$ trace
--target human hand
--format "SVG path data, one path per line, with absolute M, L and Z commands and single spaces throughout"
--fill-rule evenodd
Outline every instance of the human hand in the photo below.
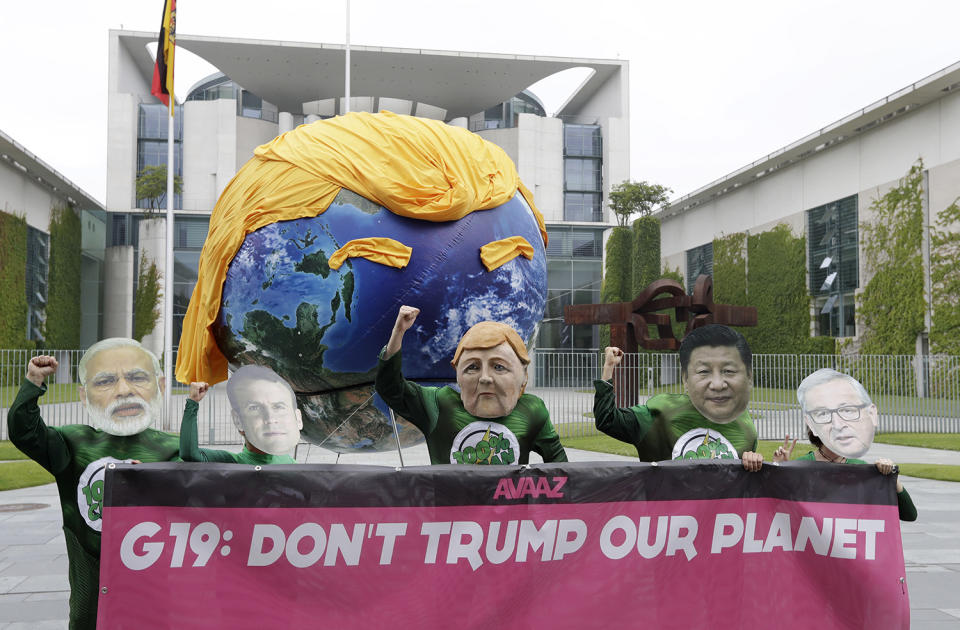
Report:
M 875 464 L 880 473 L 886 475 L 896 472 L 896 465 L 892 460 L 885 458 L 879 458 Z M 899 493 L 903 491 L 903 486 L 898 476 L 896 484 L 896 492 Z
M 799 438 L 795 438 L 791 444 L 789 435 L 786 435 L 783 444 L 776 449 L 773 456 L 773 461 L 778 463 L 781 462 L 789 461 Z
M 619 365 L 622 361 L 624 354 L 620 348 L 611 346 L 604 349 L 604 364 L 602 370 L 602 379 L 605 380 L 612 378 L 615 367 Z
M 402 305 L 399 310 L 396 321 L 394 326 L 394 330 L 401 333 L 405 332 L 412 326 L 420 311 L 418 308 L 406 305 Z
M 204 397 L 209 389 L 208 383 L 204 382 L 191 382 L 189 386 L 189 399 L 199 403 Z
M 876 462 L 876 467 L 880 473 L 886 475 L 890 474 L 894 471 L 895 465 L 893 461 L 886 458 L 879 458 Z
M 30 359 L 27 365 L 27 379 L 39 387 L 43 385 L 45 378 L 54 373 L 58 367 L 58 362 L 53 356 L 47 355 L 40 355 Z
M 411 306 L 403 305 L 399 309 L 397 317 L 390 338 L 387 343 L 384 358 L 388 358 L 392 356 L 401 349 L 403 334 L 412 326 L 420 312 L 420 309 Z
M 743 453 L 742 460 L 744 469 L 750 472 L 756 472 L 762 469 L 763 455 L 756 452 L 748 451 Z

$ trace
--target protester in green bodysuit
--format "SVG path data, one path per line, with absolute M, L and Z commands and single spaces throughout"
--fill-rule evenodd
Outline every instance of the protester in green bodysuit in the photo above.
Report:
M 112 462 L 155 462 L 175 459 L 179 453 L 177 436 L 147 428 L 160 418 L 164 383 L 157 358 L 133 339 L 111 338 L 92 345 L 80 360 L 78 371 L 80 386 L 77 392 L 90 418 L 90 425 L 46 426 L 41 417 L 37 399 L 46 391 L 45 379 L 57 371 L 58 361 L 52 356 L 36 356 L 27 363 L 27 375 L 8 413 L 9 436 L 13 444 L 54 476 L 60 497 L 69 566 L 71 628 L 96 628 L 104 471 Z
M 244 440 L 244 447 L 240 453 L 198 447 L 197 416 L 199 404 L 210 387 L 204 382 L 191 383 L 189 397 L 185 406 L 180 435 L 180 450 L 183 461 L 238 463 L 256 465 L 297 463 L 291 454 L 299 440 L 303 423 L 294 392 L 288 383 L 269 368 L 251 365 L 239 368 L 227 381 L 227 394 L 231 404 L 233 420 Z
M 744 337 L 728 327 L 720 325 L 708 325 L 694 330 L 685 337 L 680 346 L 679 359 L 685 394 L 656 394 L 643 404 L 624 409 L 616 407 L 612 379 L 615 368 L 622 362 L 623 352 L 618 348 L 606 347 L 602 379 L 594 381 L 596 390 L 594 406 L 596 428 L 616 439 L 635 445 L 640 461 L 708 458 L 731 459 L 741 458 L 745 469 L 759 471 L 763 462 L 762 454 L 756 453 L 758 434 L 747 410 L 752 381 L 752 355 Z
M 452 360 L 460 392 L 451 387 L 436 388 L 420 386 L 403 378 L 400 352 L 403 335 L 413 324 L 420 310 L 409 306 L 401 306 L 390 339 L 381 354 L 375 385 L 377 391 L 392 409 L 418 427 L 426 437 L 432 464 L 526 464 L 531 450 L 540 454 L 545 462 L 568 461 L 542 399 L 523 393 L 526 383 L 527 351 L 519 335 L 510 326 L 495 322 L 480 322 L 464 334 Z
M 864 455 L 872 444 L 875 430 L 878 425 L 878 410 L 863 385 L 853 377 L 825 367 L 805 377 L 798 387 L 797 396 L 807 427 L 808 439 L 816 449 L 796 459 L 829 463 L 864 464 L 868 462 L 858 458 Z M 899 516 L 902 521 L 913 521 L 917 519 L 918 513 L 909 494 L 898 477 L 896 483 Z M 798 439 L 790 440 L 789 434 L 774 453 L 773 462 L 789 461 Z M 887 458 L 878 458 L 875 464 L 881 474 L 895 474 L 895 463 Z

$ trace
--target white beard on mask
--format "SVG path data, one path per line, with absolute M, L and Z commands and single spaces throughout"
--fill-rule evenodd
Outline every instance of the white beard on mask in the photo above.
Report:
M 105 408 L 98 407 L 87 401 L 86 410 L 89 416 L 90 425 L 112 435 L 119 436 L 127 436 L 139 433 L 152 425 L 155 419 L 159 418 L 162 408 L 162 400 L 159 393 L 149 402 L 140 397 L 136 396 L 113 401 Z M 141 414 L 118 421 L 113 419 L 113 413 L 119 406 L 128 406 L 132 404 L 139 405 L 143 410 Z

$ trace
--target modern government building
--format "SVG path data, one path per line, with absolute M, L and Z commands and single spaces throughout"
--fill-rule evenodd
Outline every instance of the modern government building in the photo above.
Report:
M 565 304 L 599 302 L 604 232 L 616 223 L 605 203 L 610 187 L 629 177 L 628 63 L 624 61 L 351 46 L 350 111 L 390 111 L 435 119 L 466 127 L 502 147 L 512 159 L 545 218 L 548 232 L 548 310 L 536 341 L 537 348 L 564 350 L 596 348 L 598 341 L 592 326 L 568 327 L 562 324 L 562 309 Z M 175 110 L 175 166 L 184 186 L 175 200 L 174 339 L 178 339 L 182 321 L 196 279 L 198 259 L 213 208 L 221 192 L 257 146 L 294 127 L 348 111 L 344 104 L 345 46 L 337 45 L 248 40 L 178 35 L 177 47 L 198 55 L 220 71 L 195 84 Z M 147 202 L 135 199 L 135 179 L 142 167 L 167 163 L 167 109 L 150 94 L 154 60 L 146 45 L 157 40 L 155 33 L 110 31 L 109 39 L 107 216 L 102 336 L 130 336 L 133 286 L 141 250 L 158 261 L 163 255 L 163 229 L 141 219 Z M 590 75 L 554 116 L 547 116 L 542 104 L 527 88 L 544 78 L 572 68 L 587 68 Z
M 351 50 L 351 111 L 390 111 L 441 120 L 471 129 L 505 149 L 547 220 L 549 304 L 535 344 L 541 350 L 568 351 L 596 349 L 599 342 L 594 326 L 564 326 L 563 305 L 600 302 L 604 236 L 616 223 L 607 206 L 609 188 L 629 178 L 629 63 L 624 61 L 353 46 Z M 857 233 L 872 201 L 897 182 L 920 157 L 925 165 L 925 209 L 930 218 L 960 196 L 960 62 L 942 70 L 676 200 L 660 213 L 664 264 L 682 270 L 689 281 L 712 268 L 712 239 L 735 232 L 758 233 L 782 222 L 809 239 L 811 335 L 856 336 L 855 295 L 865 282 Z M 0 134 L 0 210 L 27 215 L 30 242 L 26 264 L 30 316 L 28 336 L 41 342 L 50 208 L 65 203 L 81 215 L 83 228 L 82 342 L 85 346 L 100 338 L 132 335 L 134 286 L 141 254 L 162 268 L 164 228 L 145 218 L 146 201 L 136 199 L 135 178 L 144 166 L 166 164 L 167 109 L 150 94 L 154 60 L 147 47 L 156 33 L 109 31 L 108 142 L 105 208 L 6 135 Z M 219 69 L 179 97 L 175 120 L 176 169 L 184 188 L 175 200 L 174 340 L 179 338 L 180 325 L 196 279 L 198 260 L 216 198 L 257 146 L 296 126 L 344 112 L 344 46 L 180 35 L 176 43 Z M 572 68 L 586 68 L 585 80 L 552 117 L 529 88 L 539 80 Z M 843 269 L 829 289 L 821 289 L 821 261 L 828 256 Z M 160 350 L 160 335 L 148 335 L 145 342 Z

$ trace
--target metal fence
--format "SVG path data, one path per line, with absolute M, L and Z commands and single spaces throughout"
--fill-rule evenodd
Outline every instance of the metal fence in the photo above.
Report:
M 851 375 L 861 381 L 880 409 L 880 432 L 960 432 L 960 357 L 936 355 L 922 357 L 881 355 L 861 356 L 765 354 L 753 356 L 753 389 L 749 409 L 762 439 L 782 439 L 784 435 L 803 436 L 806 432 L 794 391 L 803 377 L 819 368 L 829 367 Z M 592 412 L 594 395 L 593 380 L 600 377 L 602 357 L 599 353 L 534 352 L 531 384 L 526 391 L 544 399 L 555 425 L 563 425 L 563 435 L 596 435 Z M 86 422 L 86 414 L 78 396 L 77 366 L 83 350 L 0 350 L 0 412 L 4 417 L 21 384 L 29 357 L 48 353 L 58 357 L 59 369 L 47 382 L 49 390 L 40 402 L 43 419 L 50 427 Z M 677 355 L 668 353 L 626 354 L 619 370 L 624 370 L 638 394 L 637 405 L 656 393 L 682 393 Z M 233 423 L 223 383 L 212 388 L 202 402 L 199 417 L 200 441 L 209 444 L 240 444 L 240 438 Z M 170 413 L 163 412 L 164 425 L 155 428 L 177 432 L 188 392 L 182 384 L 173 386 Z M 6 421 L 0 423 L 0 439 L 8 439 Z
M 43 420 L 49 426 L 60 426 L 87 422 L 86 413 L 79 397 L 78 364 L 84 350 L 7 350 L 0 350 L 0 431 L 0 440 L 10 439 L 6 420 L 7 412 L 25 378 L 27 363 L 31 357 L 46 354 L 55 356 L 59 364 L 56 373 L 46 380 L 48 391 L 40 400 Z M 212 388 L 201 403 L 198 421 L 200 441 L 212 444 L 239 444 L 241 439 L 232 421 L 224 384 L 220 384 Z M 171 413 L 162 412 L 163 424 L 153 427 L 161 430 L 178 432 L 188 392 L 187 387 L 176 383 L 171 391 Z
M 919 357 L 912 355 L 805 355 L 763 354 L 753 356 L 753 389 L 749 409 L 762 439 L 782 439 L 785 435 L 802 436 L 806 434 L 802 416 L 795 394 L 797 386 L 805 376 L 820 368 L 832 368 L 857 378 L 871 395 L 880 412 L 879 432 L 960 432 L 960 357 L 940 355 Z M 564 425 L 563 435 L 596 435 L 593 421 L 593 380 L 601 377 L 602 356 L 598 353 L 564 353 L 537 351 L 534 356 L 533 379 L 534 387 L 527 390 L 546 401 L 554 425 Z M 639 404 L 657 393 L 682 393 L 678 356 L 667 353 L 626 354 L 620 366 L 639 398 L 630 404 Z

